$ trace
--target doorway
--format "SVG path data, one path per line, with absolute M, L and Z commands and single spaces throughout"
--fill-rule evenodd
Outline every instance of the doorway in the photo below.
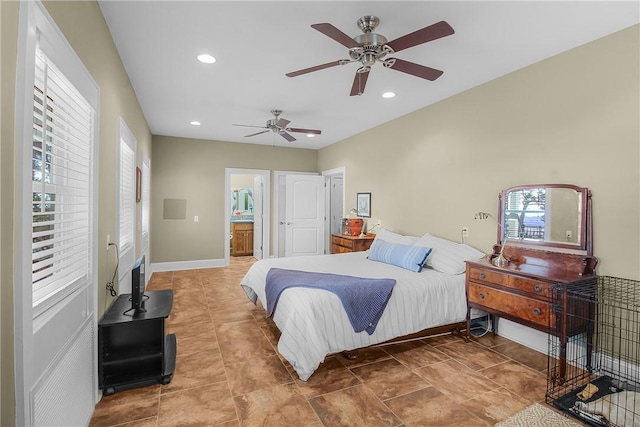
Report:
M 325 211 L 324 242 L 325 253 L 329 253 L 331 234 L 340 232 L 344 203 L 345 167 L 338 168 L 321 172 L 327 183 L 324 198 Z M 275 171 L 274 176 L 274 218 L 272 226 L 275 234 L 273 252 L 275 257 L 285 257 L 286 251 L 286 175 L 316 175 L 312 173 L 298 172 Z
M 225 200 L 224 241 L 225 265 L 229 265 L 232 252 L 232 229 L 237 226 L 239 231 L 238 237 L 245 239 L 244 245 L 252 249 L 243 254 L 256 257 L 257 259 L 268 258 L 270 254 L 270 235 L 269 231 L 270 205 L 270 189 L 271 183 L 270 170 L 225 168 Z
M 325 247 L 331 249 L 331 234 L 340 234 L 342 230 L 342 219 L 344 212 L 345 167 L 338 168 L 325 171 L 321 174 L 328 178 L 326 197 L 326 209 L 327 227 Z

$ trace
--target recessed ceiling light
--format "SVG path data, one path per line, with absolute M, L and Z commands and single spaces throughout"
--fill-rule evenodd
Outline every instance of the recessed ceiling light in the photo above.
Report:
M 310 138 L 313 138 L 317 135 L 313 134 L 307 134 L 306 136 Z
M 198 121 L 191 121 L 190 124 L 195 126 L 199 126 L 202 124 Z
M 211 64 L 216 62 L 216 60 L 213 56 L 206 54 L 200 54 L 202 55 L 198 55 L 197 59 L 202 62 L 207 64 Z
M 396 96 L 396 93 L 392 92 L 389 91 L 382 94 L 382 97 L 385 98 L 392 98 Z

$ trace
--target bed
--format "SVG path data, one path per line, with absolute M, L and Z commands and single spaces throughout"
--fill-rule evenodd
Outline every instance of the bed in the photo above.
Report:
M 281 334 L 278 344 L 278 351 L 293 367 L 301 380 L 306 381 L 324 360 L 327 355 L 375 345 L 431 328 L 463 322 L 466 318 L 467 308 L 465 291 L 464 258 L 476 259 L 485 254 L 465 245 L 465 255 L 456 257 L 458 270 L 445 273 L 432 267 L 428 267 L 416 272 L 383 262 L 369 260 L 369 251 L 338 254 L 286 258 L 264 259 L 254 263 L 241 281 L 241 285 L 250 300 L 267 308 L 265 285 L 269 270 L 274 268 L 355 276 L 365 278 L 392 278 L 397 281 L 382 315 L 373 333 L 354 332 L 340 299 L 333 293 L 325 290 L 302 287 L 289 288 L 280 295 L 273 319 Z M 452 254 L 443 249 L 434 249 L 434 259 Z M 420 240 L 416 237 L 413 244 Z M 431 247 L 434 241 L 429 241 Z

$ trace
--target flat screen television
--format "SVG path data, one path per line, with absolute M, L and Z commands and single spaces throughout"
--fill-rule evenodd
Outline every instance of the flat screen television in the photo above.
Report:
M 146 298 L 144 294 L 145 290 L 145 257 L 143 254 L 135 263 L 132 270 L 132 282 L 131 305 L 131 310 L 136 314 L 146 311 L 144 307 L 144 302 Z

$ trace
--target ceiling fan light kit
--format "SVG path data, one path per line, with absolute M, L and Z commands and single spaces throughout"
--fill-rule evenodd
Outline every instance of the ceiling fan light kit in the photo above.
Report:
M 311 27 L 329 37 L 348 48 L 349 59 L 343 59 L 285 74 L 289 77 L 294 77 L 339 65 L 345 65 L 352 62 L 359 62 L 361 65 L 356 71 L 350 94 L 351 96 L 363 94 L 371 67 L 377 62 L 381 62 L 384 67 L 392 69 L 424 79 L 434 81 L 442 75 L 443 71 L 435 69 L 397 58 L 387 58 L 387 56 L 408 48 L 451 35 L 455 33 L 452 27 L 445 21 L 441 21 L 398 38 L 389 42 L 386 37 L 374 32 L 380 21 L 375 15 L 365 15 L 358 20 L 357 24 L 363 33 L 352 38 L 331 24 L 327 23 L 312 24 Z

